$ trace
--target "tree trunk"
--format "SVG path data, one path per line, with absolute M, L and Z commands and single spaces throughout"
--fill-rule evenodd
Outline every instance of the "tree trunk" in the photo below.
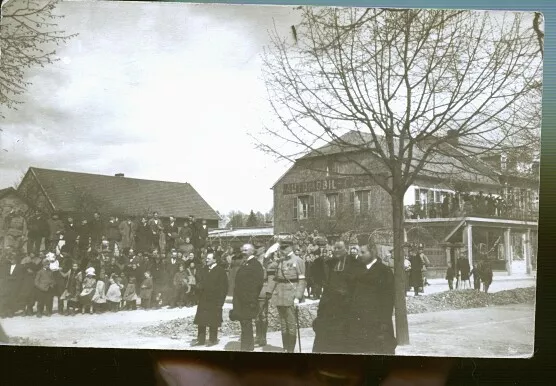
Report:
M 392 195 L 393 240 L 394 252 L 395 299 L 395 320 L 396 336 L 398 345 L 409 345 L 409 336 L 406 301 L 406 292 L 403 245 L 404 243 L 404 219 L 403 194 L 401 195 Z

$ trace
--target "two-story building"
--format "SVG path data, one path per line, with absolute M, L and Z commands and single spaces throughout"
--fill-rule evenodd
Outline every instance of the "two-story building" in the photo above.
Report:
M 448 261 L 453 263 L 463 253 L 471 262 L 481 259 L 491 259 L 494 269 L 509 272 L 529 272 L 534 264 L 538 213 L 538 166 L 528 173 L 519 173 L 500 166 L 505 154 L 479 153 L 452 140 L 441 145 L 431 160 L 418 174 L 416 179 L 406 192 L 404 198 L 405 211 L 404 234 L 407 242 L 423 244 L 431 262 L 440 271 L 445 271 Z M 274 185 L 274 233 L 295 233 L 301 225 L 307 230 L 315 229 L 333 239 L 346 232 L 364 235 L 392 228 L 392 210 L 390 196 L 370 177 L 388 178 L 388 172 L 381 162 L 364 149 L 366 145 L 373 142 L 361 132 L 350 131 L 337 140 L 329 143 L 301 157 Z M 413 155 L 418 160 L 419 151 Z

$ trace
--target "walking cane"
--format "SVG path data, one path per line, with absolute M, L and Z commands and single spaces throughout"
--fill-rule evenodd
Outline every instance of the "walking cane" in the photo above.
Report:
M 296 323 L 298 339 L 299 349 L 300 354 L 302 351 L 301 345 L 301 341 L 299 319 L 299 314 L 298 309 L 299 311 L 298 305 L 295 305 L 295 311 Z

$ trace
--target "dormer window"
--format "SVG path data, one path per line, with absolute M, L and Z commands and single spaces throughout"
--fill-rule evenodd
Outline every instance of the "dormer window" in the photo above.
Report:
M 332 175 L 337 174 L 338 172 L 338 164 L 334 159 L 330 158 L 328 160 L 327 158 L 326 171 L 326 176 L 329 177 Z
M 500 166 L 502 171 L 505 171 L 507 168 L 507 155 L 505 154 L 501 154 L 500 159 Z

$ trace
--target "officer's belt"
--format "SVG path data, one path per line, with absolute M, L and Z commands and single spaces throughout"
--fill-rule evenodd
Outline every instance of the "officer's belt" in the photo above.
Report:
M 296 283 L 300 280 L 296 279 L 275 279 L 276 282 L 281 283 Z

